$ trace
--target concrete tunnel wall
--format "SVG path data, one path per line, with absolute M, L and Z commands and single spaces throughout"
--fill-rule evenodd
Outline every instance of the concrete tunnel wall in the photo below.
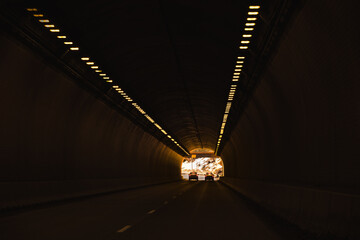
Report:
M 358 32 L 357 17 L 352 4 L 336 1 L 306 1 L 305 5 L 283 37 L 278 48 L 242 116 L 221 154 L 226 168 L 226 177 L 224 181 L 236 188 L 244 195 L 263 205 L 273 212 L 305 229 L 324 235 L 328 234 L 353 239 L 359 239 L 360 213 L 360 151 L 360 115 L 359 46 L 360 40 Z
M 45 60 L 6 34 L 0 33 L 1 113 L 0 121 L 1 131 L 0 192 L 1 192 L 0 209 L 12 208 L 37 203 L 119 189 L 179 179 L 182 157 L 134 124 L 126 118 L 79 86 L 56 68 L 48 65 Z

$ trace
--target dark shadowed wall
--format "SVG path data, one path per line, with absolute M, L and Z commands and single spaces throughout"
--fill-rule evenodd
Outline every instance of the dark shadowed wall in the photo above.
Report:
M 227 182 L 234 185 L 245 195 L 264 205 L 272 211 L 301 226 L 312 231 L 342 236 L 351 235 L 355 240 L 355 235 L 359 236 L 360 216 L 360 92 L 360 53 L 359 48 L 360 36 L 353 4 L 340 1 L 307 1 L 304 7 L 287 31 L 242 116 L 221 155 L 226 168 Z
M 0 208 L 13 207 L 79 195 L 130 187 L 170 180 L 179 179 L 182 157 L 170 149 L 103 102 L 81 88 L 59 70 L 48 65 L 46 61 L 10 37 L 2 33 L 0 37 L 1 109 L 0 123 L 1 127 L 1 138 L 0 185 L 1 193 Z

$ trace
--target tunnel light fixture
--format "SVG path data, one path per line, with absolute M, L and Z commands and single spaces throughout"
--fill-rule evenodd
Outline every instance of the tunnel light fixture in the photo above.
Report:
M 224 122 L 228 121 L 227 120 L 228 114 L 224 114 L 223 121 Z
M 120 88 L 116 84 L 112 86 L 116 91 L 118 93 L 129 102 L 130 102 L 133 107 L 143 115 L 145 116 L 147 120 L 156 126 L 163 134 L 168 135 L 166 131 L 160 127 L 160 125 L 155 122 L 141 107 Z M 44 18 L 44 15 L 39 13 L 30 13 L 34 18 L 41 18 L 36 20 L 44 24 L 43 27 L 49 29 L 50 32 L 60 32 L 61 29 L 55 28 L 55 24 L 51 24 L 49 18 Z M 89 61 L 91 57 L 81 57 L 81 61 L 86 61 L 86 64 L 97 73 L 99 73 L 99 77 L 101 77 L 108 83 L 113 83 L 113 79 L 112 81 L 105 73 L 100 73 L 103 71 L 96 66 L 94 61 Z M 189 154 L 176 140 L 169 135 L 169 139 L 182 151 L 187 155 Z M 78 51 L 81 49 L 78 47 L 69 46 L 71 51 Z M 39 11 L 35 8 L 27 8 L 26 10 L 30 12 L 34 12 Z M 56 37 L 59 39 L 67 39 L 67 36 L 63 35 L 57 35 Z M 70 41 L 65 40 L 64 45 L 73 45 L 74 43 Z
M 154 121 L 149 115 L 145 115 L 146 118 L 152 123 L 154 123 Z
M 218 151 L 225 128 L 228 117 L 231 110 L 232 102 L 234 98 L 236 91 L 237 86 L 235 83 L 239 82 L 240 74 L 244 65 L 245 57 L 246 56 L 238 56 L 236 62 L 231 84 L 228 95 L 227 104 L 226 104 L 222 122 L 216 147 L 215 152 L 215 156 L 218 152 Z M 250 21 L 245 23 L 245 27 L 244 30 L 245 32 L 250 31 L 254 31 L 255 29 L 255 22 L 251 22 L 251 21 L 255 21 L 258 19 L 254 16 L 259 14 L 259 12 L 257 11 L 250 11 L 249 10 L 248 15 L 253 15 L 246 18 L 247 21 Z M 250 41 L 245 38 L 250 38 L 253 36 L 250 34 L 244 33 L 242 36 L 241 45 L 239 46 L 239 50 L 248 49 L 248 44 L 250 44 Z M 250 4 L 249 9 L 253 10 L 260 9 L 260 6 L 255 5 L 251 5 Z
M 229 103 L 226 107 L 225 113 L 229 113 L 231 106 L 231 102 L 229 106 Z M 225 127 L 225 124 L 224 125 Z

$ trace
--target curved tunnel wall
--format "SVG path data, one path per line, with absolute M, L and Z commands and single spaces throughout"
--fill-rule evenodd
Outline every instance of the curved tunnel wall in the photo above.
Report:
M 335 1 L 329 1 L 324 4 L 314 1 L 308 1 L 288 30 L 255 91 L 242 116 L 221 154 L 226 167 L 227 184 L 231 184 L 248 197 L 256 201 L 276 213 L 308 230 L 342 236 L 359 237 L 360 198 L 359 194 L 360 184 L 360 154 L 359 150 L 360 142 L 359 113 L 360 107 L 359 94 L 360 90 L 359 73 L 359 37 L 356 24 L 357 15 L 351 9 L 353 5 Z
M 0 62 L 1 84 L 1 137 L 0 185 L 2 196 L 0 208 L 14 207 L 78 195 L 131 187 L 165 181 L 179 179 L 182 157 L 170 149 L 103 102 L 96 98 L 73 82 L 58 70 L 47 65 L 46 61 L 7 35 L 1 33 L 0 38 L 1 57 Z

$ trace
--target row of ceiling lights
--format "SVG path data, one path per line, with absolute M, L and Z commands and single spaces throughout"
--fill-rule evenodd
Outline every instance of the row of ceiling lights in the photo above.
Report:
M 158 124 L 135 102 L 117 85 L 113 83 L 113 80 L 96 65 L 95 62 L 86 56 L 87 57 L 81 57 L 81 60 L 99 75 L 102 79 L 111 84 L 113 89 L 118 92 L 121 96 L 129 102 L 149 121 L 165 135 L 175 144 L 187 155 L 189 155 L 189 153 L 175 140 Z M 49 31 L 58 34 L 55 36 L 59 39 L 64 39 L 64 44 L 70 46 L 68 50 L 75 51 L 79 51 L 80 49 L 79 47 L 75 47 L 73 42 L 67 40 L 68 38 L 67 36 L 60 33 L 61 32 L 59 28 L 56 28 L 54 24 L 51 24 L 49 19 L 44 18 L 44 14 L 39 13 L 38 9 L 34 8 L 27 8 L 27 11 L 32 13 L 33 17 L 37 18 L 40 23 L 44 24 L 44 27 L 49 29 Z
M 227 121 L 228 117 L 235 94 L 236 93 L 237 83 L 239 80 L 242 69 L 244 65 L 245 60 L 245 56 L 242 56 L 243 52 L 241 52 L 241 56 L 238 56 L 236 62 L 234 71 L 230 88 L 224 114 L 219 136 L 216 147 L 215 154 L 217 154 L 222 138 Z M 252 36 L 251 32 L 253 31 L 256 24 L 257 16 L 259 14 L 258 9 L 260 9 L 260 6 L 251 5 L 249 8 L 247 19 L 242 37 L 239 48 L 241 50 L 247 50 Z

